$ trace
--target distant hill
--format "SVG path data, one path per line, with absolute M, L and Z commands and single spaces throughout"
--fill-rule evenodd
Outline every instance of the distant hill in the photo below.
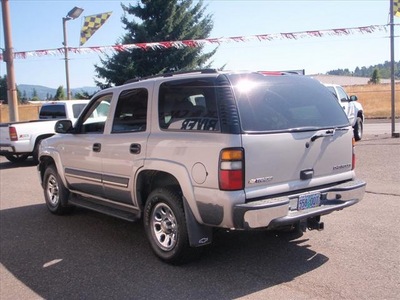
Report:
M 48 98 L 53 98 L 56 93 L 57 89 L 53 88 L 45 87 L 46 86 L 37 85 L 19 84 L 17 87 L 23 97 L 25 94 L 27 98 L 32 98 L 35 90 L 36 90 L 36 93 L 40 100 L 48 100 Z M 72 96 L 78 93 L 87 92 L 90 96 L 101 89 L 97 87 L 82 87 L 80 88 L 75 88 L 71 89 Z M 65 89 L 65 95 L 67 94 Z

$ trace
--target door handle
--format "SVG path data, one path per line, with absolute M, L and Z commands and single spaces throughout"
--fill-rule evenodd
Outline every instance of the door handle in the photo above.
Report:
M 140 154 L 141 150 L 141 145 L 136 143 L 134 143 L 130 145 L 130 153 L 133 154 Z
M 101 144 L 99 143 L 94 143 L 92 149 L 94 152 L 100 152 L 101 150 Z

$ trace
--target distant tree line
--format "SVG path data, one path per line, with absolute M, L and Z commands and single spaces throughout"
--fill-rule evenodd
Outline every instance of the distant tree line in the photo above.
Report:
M 17 85 L 17 99 L 20 104 L 24 104 L 30 101 L 37 101 L 56 100 L 54 101 L 61 100 L 66 100 L 65 90 L 63 86 L 59 86 L 54 96 L 47 92 L 45 99 L 41 99 L 38 95 L 36 89 L 33 89 L 32 94 L 29 96 L 25 90 L 21 93 Z M 8 102 L 7 87 L 7 76 L 5 75 L 0 78 L 0 101 L 5 104 L 9 103 Z M 84 91 L 73 94 L 73 99 L 89 99 L 94 95 Z
M 391 78 L 391 66 L 390 62 L 386 61 L 384 62 L 386 63 L 371 66 L 367 67 L 356 67 L 354 71 L 350 71 L 349 69 L 339 69 L 330 71 L 325 74 L 332 75 L 347 76 L 364 77 L 368 77 L 372 79 L 374 74 L 374 70 L 378 75 L 379 73 L 380 78 L 387 79 Z M 395 62 L 394 66 L 395 72 L 395 78 L 400 80 L 400 60 L 399 62 Z

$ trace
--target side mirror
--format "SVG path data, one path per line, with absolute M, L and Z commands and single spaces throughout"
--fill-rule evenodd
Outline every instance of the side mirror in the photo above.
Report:
M 73 125 L 71 120 L 60 120 L 56 122 L 55 127 L 55 132 L 63 134 L 71 132 L 71 129 L 73 129 Z
M 350 96 L 350 101 L 357 101 L 358 100 L 357 96 L 353 95 Z

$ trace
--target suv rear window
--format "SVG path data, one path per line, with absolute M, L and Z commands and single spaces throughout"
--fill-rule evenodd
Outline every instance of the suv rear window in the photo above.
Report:
M 189 80 L 180 80 L 162 83 L 160 87 L 159 102 L 159 124 L 161 129 L 169 130 L 196 131 L 219 131 L 219 120 L 218 116 L 214 84 L 212 80 L 208 79 L 191 79 Z
M 293 130 L 301 130 L 347 126 L 348 124 L 348 119 L 338 103 L 332 96 L 328 89 L 320 83 L 314 80 L 302 76 L 292 75 L 266 76 L 255 73 L 253 74 L 240 75 L 238 74 L 230 75 L 229 78 L 233 86 L 238 105 L 242 130 L 249 132 L 288 131 Z

